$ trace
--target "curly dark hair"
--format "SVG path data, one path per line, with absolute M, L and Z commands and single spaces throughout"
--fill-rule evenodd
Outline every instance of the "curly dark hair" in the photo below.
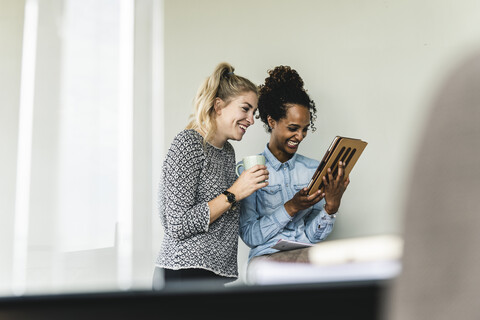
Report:
M 310 111 L 310 122 L 312 132 L 316 130 L 314 126 L 314 122 L 316 118 L 316 109 L 314 101 L 311 100 L 307 92 L 304 88 L 304 83 L 297 71 L 288 66 L 278 66 L 268 71 L 269 77 L 265 78 L 265 83 L 259 86 L 259 97 L 258 106 L 259 116 L 268 132 L 272 131 L 268 124 L 268 115 L 276 121 L 286 117 L 286 113 L 290 103 L 305 106 Z

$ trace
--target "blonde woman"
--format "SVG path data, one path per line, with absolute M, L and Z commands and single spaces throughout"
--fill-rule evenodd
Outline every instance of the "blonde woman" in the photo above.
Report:
M 215 69 L 212 75 L 208 77 L 198 91 L 194 103 L 194 112 L 187 127 L 175 137 L 167 153 L 163 166 L 160 187 L 159 207 L 161 220 L 164 230 L 164 237 L 156 263 L 153 284 L 154 289 L 160 288 L 162 283 L 162 271 L 166 285 L 175 281 L 188 281 L 200 279 L 218 280 L 224 284 L 238 278 L 237 258 L 239 219 L 239 207 L 235 204 L 257 190 L 267 185 L 268 173 L 265 166 L 258 165 L 242 173 L 238 180 L 235 171 L 235 152 L 228 140 L 241 140 L 248 129 L 254 122 L 254 114 L 257 108 L 258 98 L 257 88 L 251 81 L 234 73 L 234 68 L 226 63 L 221 63 Z

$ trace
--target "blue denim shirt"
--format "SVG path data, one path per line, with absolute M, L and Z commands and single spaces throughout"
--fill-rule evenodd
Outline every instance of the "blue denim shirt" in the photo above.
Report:
M 323 240 L 331 233 L 335 220 L 335 215 L 329 215 L 324 209 L 324 199 L 308 209 L 302 210 L 292 217 L 286 211 L 284 204 L 294 196 L 298 191 L 307 186 L 319 163 L 318 161 L 296 154 L 285 163 L 281 163 L 270 151 L 267 145 L 261 155 L 265 155 L 267 168 L 269 172 L 269 185 L 257 191 L 241 201 L 240 228 L 240 237 L 250 248 L 249 260 L 256 256 L 278 252 L 279 251 L 271 248 L 278 240 L 282 239 L 314 244 Z

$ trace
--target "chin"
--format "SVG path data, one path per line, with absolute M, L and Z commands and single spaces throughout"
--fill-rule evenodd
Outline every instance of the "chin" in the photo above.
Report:
M 285 152 L 292 155 L 296 153 L 298 149 L 298 146 L 296 149 L 292 149 L 287 146 L 284 150 L 285 150 Z
M 238 133 L 233 136 L 235 137 L 231 139 L 238 141 L 241 141 L 245 134 L 245 132 L 241 132 L 243 133 Z
M 232 140 L 237 141 L 241 141 L 243 137 L 243 135 L 235 135 L 237 136 L 233 136 L 229 139 Z

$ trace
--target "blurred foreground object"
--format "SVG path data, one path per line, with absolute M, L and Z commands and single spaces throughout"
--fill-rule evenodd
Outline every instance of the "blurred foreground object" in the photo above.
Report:
M 297 263 L 260 260 L 253 260 L 248 269 L 247 280 L 252 284 L 280 284 L 303 283 L 336 282 L 366 281 L 373 280 L 390 280 L 399 274 L 401 269 L 400 260 L 402 253 L 403 242 L 400 237 L 392 235 L 375 236 L 328 241 L 319 243 L 308 249 L 309 263 Z
M 309 253 L 310 260 L 313 264 L 320 265 L 332 265 L 348 263 L 359 263 L 385 261 L 391 261 L 400 259 L 402 254 L 403 242 L 400 237 L 392 235 L 381 235 L 359 238 L 346 239 L 324 242 L 312 248 Z
M 480 240 L 480 142 L 480 54 L 463 63 L 453 72 L 440 89 L 438 96 L 434 102 L 417 155 L 407 199 L 405 219 L 403 272 L 395 282 L 388 310 L 388 318 L 396 320 L 421 319 L 478 319 L 480 315 L 480 305 L 477 300 L 480 293 L 480 251 L 478 247 Z

